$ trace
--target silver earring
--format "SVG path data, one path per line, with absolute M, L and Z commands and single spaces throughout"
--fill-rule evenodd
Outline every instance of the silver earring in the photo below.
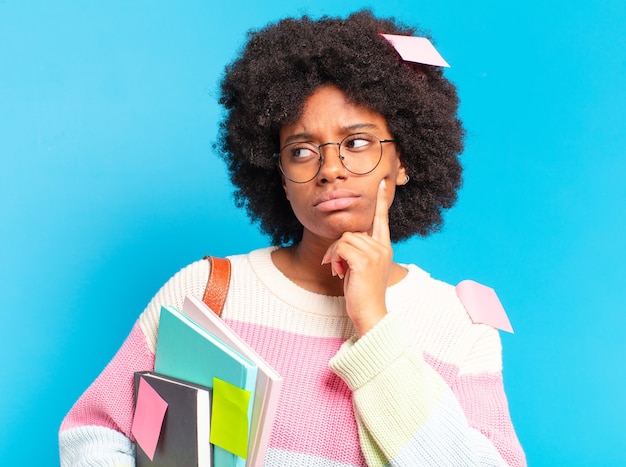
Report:
M 409 175 L 407 173 L 405 180 L 403 184 L 404 185 L 408 184 L 408 183 L 410 179 Z

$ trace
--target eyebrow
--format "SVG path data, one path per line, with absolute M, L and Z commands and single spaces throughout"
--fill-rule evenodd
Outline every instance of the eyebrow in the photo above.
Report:
M 380 130 L 380 127 L 378 125 L 371 123 L 355 123 L 357 124 L 348 125 L 340 128 L 340 133 L 347 135 L 355 132 L 364 131 L 369 131 Z M 284 144 L 288 144 L 294 142 L 309 141 L 315 138 L 314 137 L 313 134 L 306 132 L 291 135 L 286 138 Z

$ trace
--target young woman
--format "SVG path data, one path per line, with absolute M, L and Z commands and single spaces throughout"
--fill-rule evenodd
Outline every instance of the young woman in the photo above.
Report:
M 271 247 L 232 257 L 232 278 L 222 318 L 284 376 L 283 387 L 265 466 L 306 466 L 525 465 L 525 458 L 510 420 L 501 374 L 501 348 L 497 330 L 485 324 L 475 324 L 456 295 L 454 287 L 434 279 L 416 265 L 394 263 L 392 242 L 435 231 L 442 223 L 442 210 L 453 206 L 461 179 L 462 127 L 457 117 L 457 92 L 438 67 L 406 62 L 380 33 L 414 35 L 414 30 L 363 11 L 344 19 L 286 19 L 251 34 L 248 44 L 223 78 L 221 103 L 226 109 L 219 146 L 237 190 L 237 201 L 273 240 Z M 116 356 L 70 411 L 60 428 L 61 465 L 134 465 L 134 446 L 131 432 L 134 371 L 153 369 L 160 306 L 181 307 L 186 295 L 202 296 L 210 273 L 208 261 L 197 261 L 177 273 L 153 298 Z

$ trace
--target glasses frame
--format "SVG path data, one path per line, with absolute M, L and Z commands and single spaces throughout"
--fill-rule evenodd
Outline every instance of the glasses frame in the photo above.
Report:
M 279 171 L 289 180 L 294 183 L 300 184 L 307 183 L 316 178 L 320 171 L 325 160 L 325 158 L 321 149 L 323 147 L 331 145 L 337 145 L 339 159 L 343 167 L 349 172 L 356 175 L 365 175 L 374 171 L 381 162 L 383 153 L 383 143 L 396 143 L 395 139 L 382 139 L 373 133 L 365 132 L 360 132 L 347 135 L 338 142 L 328 142 L 317 145 L 311 142 L 302 141 L 298 141 L 287 144 L 281 148 L 279 152 L 274 154 L 274 156 L 278 161 Z M 345 140 L 358 135 L 366 135 L 371 136 L 378 140 L 380 144 L 380 154 L 378 159 L 373 168 L 365 172 L 355 172 L 349 169 L 344 163 L 345 156 L 342 155 L 340 150 L 343 143 Z M 305 144 L 303 143 L 309 144 L 314 147 L 316 147 L 319 155 L 318 162 L 318 166 L 317 170 L 313 176 L 307 180 L 303 181 L 298 181 L 294 180 L 288 176 L 282 166 L 280 155 L 285 148 L 295 144 Z

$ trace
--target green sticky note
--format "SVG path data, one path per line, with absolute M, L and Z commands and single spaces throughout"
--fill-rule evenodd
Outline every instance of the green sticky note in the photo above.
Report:
M 247 460 L 249 426 L 248 415 L 251 392 L 214 377 L 213 384 L 213 396 L 211 422 L 210 442 L 242 458 Z

